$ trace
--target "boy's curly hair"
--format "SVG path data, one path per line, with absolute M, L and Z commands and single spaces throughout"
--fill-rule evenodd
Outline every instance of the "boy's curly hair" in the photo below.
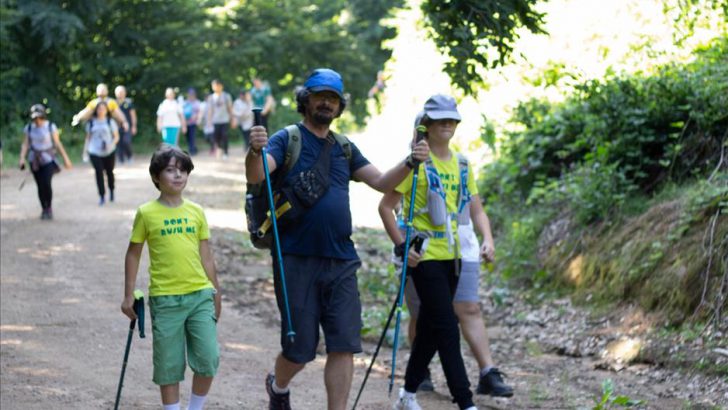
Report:
M 157 148 L 150 161 L 149 171 L 152 181 L 157 189 L 159 189 L 159 184 L 154 180 L 159 178 L 160 173 L 166 168 L 172 158 L 176 158 L 176 164 L 177 168 L 189 174 L 194 168 L 192 160 L 189 154 L 181 149 L 177 146 L 164 143 Z

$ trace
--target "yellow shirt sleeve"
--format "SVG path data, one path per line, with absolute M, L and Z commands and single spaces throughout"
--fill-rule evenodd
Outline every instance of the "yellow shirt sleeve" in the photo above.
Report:
M 112 112 L 119 108 L 118 104 L 115 99 L 111 98 L 110 97 L 107 101 L 107 105 L 109 109 L 109 112 Z
M 400 193 L 403 194 L 410 192 L 412 184 L 413 175 L 413 171 L 410 171 L 403 181 L 399 183 L 395 189 L 395 191 Z M 421 171 L 418 177 L 418 178 L 422 175 Z
M 130 242 L 137 243 L 144 243 L 147 237 L 147 232 L 145 224 L 143 215 L 141 209 L 137 209 L 134 221 L 133 226 Z
M 204 210 L 200 207 L 200 219 L 201 221 L 198 236 L 199 240 L 208 240 L 210 237 L 210 233 L 208 224 Z

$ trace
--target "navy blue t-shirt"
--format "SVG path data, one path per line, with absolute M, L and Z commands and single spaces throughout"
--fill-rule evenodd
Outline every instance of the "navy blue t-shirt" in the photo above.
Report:
M 306 211 L 298 222 L 280 233 L 282 253 L 309 256 L 316 256 L 347 260 L 358 259 L 351 237 L 352 225 L 349 198 L 349 182 L 352 177 L 353 172 L 370 163 L 351 142 L 352 154 L 351 163 L 347 160 L 342 147 L 337 143 L 330 150 L 330 185 L 328 191 L 310 208 Z M 298 124 L 302 137 L 302 143 L 300 156 L 293 168 L 287 172 L 284 185 L 288 185 L 292 177 L 301 171 L 309 169 L 315 164 L 325 141 L 318 138 L 303 125 Z M 276 161 L 277 167 L 272 175 L 273 179 L 283 166 L 288 143 L 288 132 L 283 129 L 274 134 L 270 139 L 267 146 L 268 152 Z

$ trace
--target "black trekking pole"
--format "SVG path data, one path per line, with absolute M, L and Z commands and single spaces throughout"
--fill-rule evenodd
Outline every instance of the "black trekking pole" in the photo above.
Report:
M 118 410 L 124 378 L 134 331 L 137 320 L 139 321 L 139 334 L 140 338 L 145 338 L 144 327 L 144 301 L 143 292 L 138 289 L 134 291 L 134 298 L 135 298 L 133 306 L 134 311 L 138 319 L 131 320 L 128 333 L 122 368 L 115 401 L 114 410 Z
M 387 320 L 380 337 L 372 357 L 371 361 L 361 385 L 354 403 L 351 410 L 355 410 L 357 405 L 365 386 L 369 376 L 384 340 L 398 303 L 399 295 L 395 299 Z
M 276 253 L 276 258 L 278 263 L 280 279 L 286 313 L 288 329 L 287 335 L 292 344 L 295 340 L 295 332 L 292 323 L 288 298 L 283 261 L 280 244 L 280 240 L 277 225 L 277 219 L 274 199 L 273 198 L 272 187 L 267 159 L 267 149 L 263 147 L 261 153 L 268 198 L 273 233 Z M 262 125 L 261 108 L 253 108 L 254 120 L 254 125 Z
M 396 357 L 398 349 L 402 306 L 402 300 L 404 296 L 408 259 L 411 237 L 415 198 L 418 179 L 419 162 L 415 161 L 409 206 L 409 211 L 407 217 L 402 269 L 400 277 L 400 286 L 397 301 L 395 328 L 392 357 L 392 367 L 388 390 L 388 394 L 391 398 L 392 387 L 393 388 L 396 366 Z M 416 141 L 418 142 L 427 137 L 426 127 L 422 125 L 416 127 L 417 133 Z

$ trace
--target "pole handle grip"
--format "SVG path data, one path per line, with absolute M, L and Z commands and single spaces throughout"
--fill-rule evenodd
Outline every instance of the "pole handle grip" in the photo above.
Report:
M 135 298 L 133 307 L 134 311 L 137 316 L 137 320 L 139 324 L 139 334 L 140 338 L 145 338 L 145 317 L 144 300 L 143 293 L 139 292 L 138 294 L 135 290 Z M 134 325 L 134 320 L 129 328 L 133 329 Z
M 252 110 L 254 117 L 254 125 L 257 126 L 262 125 L 262 109 L 260 108 L 253 108 Z

